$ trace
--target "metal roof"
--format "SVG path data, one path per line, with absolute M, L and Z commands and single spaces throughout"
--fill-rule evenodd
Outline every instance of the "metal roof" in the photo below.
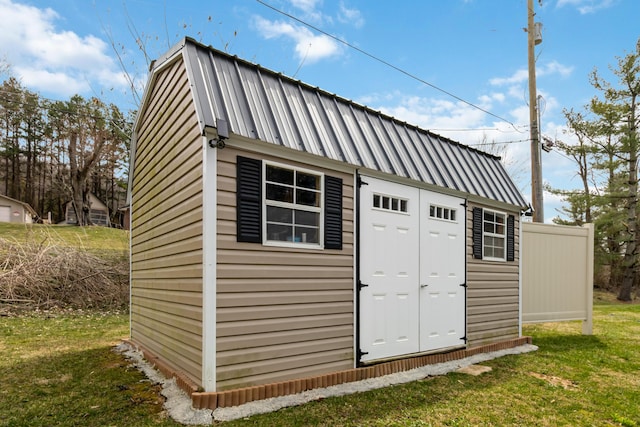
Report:
M 196 107 L 203 131 L 207 127 L 217 127 L 217 120 L 225 120 L 231 133 L 271 143 L 347 163 L 351 165 L 407 178 L 522 207 L 527 203 L 507 173 L 499 158 L 411 125 L 330 93 L 185 38 L 167 55 L 182 52 L 193 89 Z

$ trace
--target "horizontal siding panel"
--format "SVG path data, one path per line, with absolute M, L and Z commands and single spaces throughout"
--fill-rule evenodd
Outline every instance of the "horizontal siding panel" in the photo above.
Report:
M 219 337 L 265 333 L 269 333 L 279 331 L 290 331 L 303 329 L 320 328 L 348 325 L 353 325 L 353 315 L 349 313 L 344 314 L 341 313 L 337 314 L 328 314 L 316 316 L 306 316 L 294 318 L 282 318 L 246 321 L 241 321 L 218 323 L 217 331 Z
M 286 266 L 282 265 L 243 265 L 245 264 L 231 265 L 219 264 L 217 270 L 218 277 L 221 279 L 232 278 L 254 278 L 258 279 L 267 278 L 296 278 L 313 281 L 309 278 L 342 278 L 351 276 L 353 269 L 350 267 L 333 267 L 329 268 L 317 266 L 311 266 L 289 265 Z
M 135 183 L 133 189 L 141 206 L 148 206 L 148 209 L 156 209 L 160 203 L 164 202 L 166 198 L 159 196 L 169 190 L 173 194 L 193 183 L 197 177 L 202 176 L 202 171 L 199 165 L 202 161 L 202 139 L 198 132 L 197 125 L 186 126 L 180 130 L 181 134 L 170 138 L 162 138 L 158 140 L 154 151 L 147 155 L 149 164 L 144 166 L 144 170 L 138 170 L 143 173 Z
M 321 351 L 311 354 L 306 354 L 291 356 L 269 360 L 262 360 L 257 362 L 243 363 L 226 367 L 219 367 L 217 373 L 218 381 L 223 381 L 234 378 L 236 374 L 235 370 L 240 370 L 250 376 L 254 376 L 281 371 L 287 371 L 317 365 L 323 365 L 335 363 L 342 363 L 348 360 L 353 360 L 353 351 L 349 349 L 336 349 L 338 350 Z
M 518 337 L 518 328 L 517 325 L 511 327 L 498 329 L 494 329 L 487 331 L 481 331 L 467 334 L 468 342 L 469 346 L 478 346 L 512 339 Z
M 218 251 L 218 263 L 225 264 L 230 264 L 237 263 L 240 257 L 242 263 L 250 264 L 257 267 L 265 265 L 287 265 L 287 267 L 296 266 L 319 266 L 346 267 L 350 268 L 354 263 L 351 257 L 341 254 L 324 253 L 320 255 L 316 252 L 300 253 L 283 250 L 263 251 L 237 251 L 222 249 Z
M 155 212 L 156 217 L 145 223 L 137 222 L 133 223 L 140 228 L 136 230 L 135 244 L 154 238 L 160 235 L 170 233 L 178 228 L 186 226 L 194 222 L 201 221 L 202 213 L 202 196 L 198 194 L 186 200 L 183 205 L 176 205 L 159 215 L 159 211 Z
M 236 210 L 235 206 L 225 206 L 218 203 L 217 210 L 217 216 L 218 222 L 231 222 L 235 223 L 236 219 Z
M 187 231 L 191 231 L 194 223 L 200 223 L 200 229 L 202 229 L 202 225 L 201 225 L 203 213 L 201 208 L 197 208 L 199 209 L 186 211 L 180 215 L 166 222 L 157 224 L 157 227 L 144 233 L 136 234 L 132 238 L 132 247 L 155 238 L 160 237 L 166 234 L 170 234 L 178 240 L 182 240 L 184 237 L 180 234 L 184 228 Z
M 166 299 L 153 299 L 135 298 L 132 304 L 132 311 L 138 308 L 151 310 L 172 316 L 176 318 L 183 318 L 196 321 L 201 325 L 202 319 L 202 309 L 201 305 L 178 305 L 173 301 Z M 152 316 L 146 316 L 150 318 Z
M 222 337 L 218 339 L 217 350 L 220 352 L 233 350 L 246 349 L 282 344 L 309 341 L 317 341 L 334 338 L 347 337 L 353 342 L 353 329 L 351 325 L 342 325 L 334 327 L 326 328 L 305 329 L 290 331 L 282 331 L 267 333 L 262 333 L 247 335 Z
M 494 305 L 475 305 L 467 307 L 467 315 L 472 316 L 481 315 L 491 313 L 514 313 L 518 314 L 518 304 L 517 303 L 509 305 L 510 304 Z
M 143 233 L 164 223 L 172 220 L 180 216 L 185 212 L 199 209 L 202 205 L 202 186 L 197 177 L 192 177 L 195 181 L 185 186 L 179 187 L 180 190 L 170 197 L 161 201 L 158 206 L 152 208 L 150 205 L 143 205 L 136 214 L 134 220 L 139 226 L 139 232 Z M 157 214 L 162 211 L 162 215 Z
M 185 92 L 185 86 L 187 82 L 186 75 L 186 68 L 183 62 L 177 62 L 171 66 L 167 68 L 161 73 L 156 74 L 157 81 L 153 91 L 150 93 L 149 102 L 144 105 L 148 108 L 144 112 L 146 120 L 141 123 L 138 131 L 140 135 L 153 135 L 155 130 L 163 124 L 167 122 L 167 118 L 172 114 L 170 103 L 166 101 L 173 98 L 177 92 Z
M 518 323 L 518 318 L 519 314 L 516 307 L 516 311 L 500 311 L 481 314 L 475 314 L 473 317 L 473 322 L 468 324 L 486 324 L 491 323 L 495 326 L 493 322 L 500 321 L 509 321 L 513 322 Z
M 500 274 L 509 274 L 514 275 L 517 279 L 519 268 L 517 263 L 506 263 L 492 262 L 488 261 L 480 262 L 477 260 L 468 260 L 467 265 L 469 273 Z
M 198 363 L 202 348 L 201 345 L 202 338 L 200 334 L 192 333 L 188 333 L 172 326 L 160 323 L 154 324 L 153 328 L 147 327 L 149 320 L 139 315 L 138 319 L 141 322 L 133 323 L 133 328 L 140 333 L 145 336 L 163 343 L 166 347 L 171 349 L 176 352 L 182 351 L 183 357 L 195 363 Z
M 321 291 L 305 290 L 307 291 L 285 292 L 261 292 L 256 294 L 240 293 L 230 293 L 220 294 L 217 301 L 217 306 L 221 308 L 228 307 L 246 307 L 269 306 L 275 306 L 301 304 L 322 303 L 349 302 L 353 301 L 352 290 L 337 292 L 339 291 Z
M 186 240 L 190 240 L 195 238 L 201 241 L 202 237 L 202 223 L 198 220 L 201 215 L 200 213 L 195 217 L 195 221 L 179 228 L 160 235 L 156 234 L 154 235 L 150 233 L 146 235 L 146 239 L 136 236 L 135 241 L 132 237 L 132 256 L 137 254 L 139 252 L 149 251 Z
M 467 327 L 469 333 L 473 333 L 481 331 L 493 330 L 513 327 L 518 328 L 518 321 L 517 317 L 514 319 L 507 319 L 492 321 L 473 323 L 468 323 Z
M 147 163 L 137 163 L 143 165 L 137 168 L 137 175 L 140 179 L 135 182 L 133 188 L 139 197 L 141 203 L 152 203 L 153 207 L 162 200 L 153 201 L 163 190 L 163 185 L 173 189 L 180 188 L 179 185 L 186 185 L 191 181 L 194 175 L 202 175 L 198 165 L 202 160 L 202 140 L 198 131 L 197 124 L 189 124 L 179 129 L 181 135 L 176 135 L 170 138 L 163 137 L 157 140 L 153 150 L 146 153 Z M 169 181 L 162 181 L 166 178 L 172 179 Z
M 482 297 L 468 298 L 467 301 L 467 307 L 482 306 L 489 305 L 487 306 L 508 305 L 519 304 L 519 298 L 516 294 L 516 296 L 508 296 L 488 297 L 480 298 Z
M 514 274 L 510 272 L 496 271 L 470 271 L 467 275 L 468 280 L 472 280 L 474 283 L 479 282 L 494 282 L 497 284 L 503 285 L 506 281 L 513 286 L 518 287 L 518 278 Z
M 296 279 L 266 279 L 258 281 L 251 279 L 222 279 L 218 280 L 217 287 L 219 294 L 230 292 L 241 292 L 252 293 L 266 291 L 274 292 L 281 291 L 285 292 L 307 290 L 311 289 L 316 291 L 327 290 L 353 290 L 354 286 L 353 282 L 353 278 L 322 279 L 314 280 L 312 284 Z
M 134 263 L 135 262 L 156 259 L 179 254 L 183 254 L 191 252 L 202 252 L 202 236 L 195 236 L 190 238 L 178 241 L 165 245 L 147 249 L 140 248 L 141 252 L 136 252 L 135 256 L 130 257 Z
M 313 365 L 307 366 L 297 369 L 291 369 L 284 371 L 271 372 L 263 375 L 254 375 L 248 379 L 243 377 L 237 378 L 232 378 L 228 380 L 218 382 L 218 390 L 221 391 L 241 388 L 257 384 L 264 384 L 275 383 L 292 379 L 293 378 L 300 378 L 311 377 L 333 372 L 342 371 L 354 368 L 352 360 L 342 360 L 332 363 L 326 363 L 318 365 Z
M 199 384 L 202 380 L 201 355 L 201 349 L 190 348 L 179 342 L 172 340 L 170 337 L 164 336 L 138 323 L 132 323 L 132 337 L 133 341 L 148 349 L 156 356 L 160 356 L 163 361 L 176 368 L 177 371 L 183 372 L 193 381 Z
M 217 313 L 218 317 L 226 322 L 232 322 L 252 320 L 260 320 L 280 318 L 284 317 L 288 318 L 292 318 L 304 316 L 314 316 L 326 314 L 353 314 L 353 305 L 352 301 L 342 302 L 299 304 L 294 305 L 290 304 L 263 306 L 258 305 L 254 306 L 224 308 L 218 307 Z
M 497 298 L 513 296 L 518 296 L 518 288 L 486 288 L 486 287 L 479 289 L 474 287 L 473 289 L 468 289 L 467 292 L 468 299 L 487 298 Z
M 160 141 L 168 142 L 177 136 L 177 140 L 183 140 L 184 132 L 192 130 L 193 124 L 189 122 L 187 118 L 195 116 L 195 111 L 188 88 L 182 81 L 181 83 L 173 88 L 171 93 L 167 93 L 171 100 L 165 100 L 163 108 L 152 113 L 151 117 L 147 116 L 137 130 L 137 139 L 136 152 L 141 154 L 139 159 L 136 154 L 136 175 L 144 176 L 148 172 L 150 165 L 149 156 L 161 148 L 167 151 L 174 149 L 175 144 L 165 144 L 159 147 L 155 142 Z
M 181 306 L 185 305 L 198 307 L 202 305 L 202 293 L 187 292 L 176 290 L 167 291 L 167 290 L 146 289 L 142 288 L 136 288 L 131 291 L 132 297 L 150 300 L 169 301 L 177 305 Z
M 192 158 L 172 171 L 168 166 L 159 167 L 163 171 L 158 178 L 157 187 L 151 189 L 136 201 L 140 207 L 135 214 L 135 220 L 141 220 L 145 222 L 155 217 L 159 209 L 165 212 L 177 205 L 182 204 L 183 201 L 200 193 L 202 184 L 201 179 L 202 174 L 200 168 L 201 160 L 197 158 Z M 171 196 L 167 198 L 167 191 Z
M 217 362 L 219 369 L 224 370 L 224 366 L 250 363 L 262 361 L 269 361 L 273 359 L 285 359 L 293 355 L 313 355 L 319 353 L 340 350 L 348 353 L 352 353 L 353 342 L 351 337 L 340 337 L 328 339 L 311 341 L 295 342 L 273 345 L 269 345 L 262 347 L 257 351 L 247 351 L 247 349 L 231 350 L 217 353 Z
M 202 323 L 199 315 L 198 318 L 190 318 L 182 315 L 180 316 L 176 316 L 170 313 L 153 309 L 139 305 L 134 305 L 131 309 L 132 316 L 142 319 L 144 318 L 149 319 L 160 324 L 170 325 L 189 334 L 194 334 L 201 336 Z
M 493 289 L 507 291 L 518 291 L 518 286 L 517 281 L 515 284 L 512 280 L 506 281 L 481 281 L 473 280 L 473 289 L 476 290 Z
M 154 288 L 160 290 L 169 290 L 178 289 L 191 292 L 202 292 L 202 281 L 200 278 L 182 279 L 177 284 L 175 279 L 159 278 L 153 278 L 155 279 L 139 280 L 136 281 L 136 287 L 143 288 Z
M 132 263 L 132 271 L 131 275 L 133 280 L 135 281 L 139 279 L 146 280 L 154 279 L 159 277 L 164 278 L 181 279 L 202 278 L 202 264 L 201 264 L 158 269 L 152 270 L 138 270 L 136 265 Z
M 146 259 L 139 259 L 143 257 L 138 257 L 138 260 L 134 261 L 131 263 L 136 265 L 136 269 L 140 270 L 144 270 L 164 268 L 177 267 L 187 265 L 194 265 L 201 264 L 203 259 L 202 250 L 197 250 L 197 251 L 182 253 L 178 253 L 158 258 Z

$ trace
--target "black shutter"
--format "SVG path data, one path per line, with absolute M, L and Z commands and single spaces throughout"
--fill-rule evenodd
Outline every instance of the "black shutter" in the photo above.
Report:
M 515 261 L 515 218 L 513 215 L 509 215 L 507 219 L 507 254 L 506 261 Z
M 482 259 L 482 239 L 483 217 L 483 209 L 475 206 L 472 210 L 472 230 L 473 252 L 473 257 L 477 259 Z
M 324 245 L 325 249 L 342 249 L 342 179 L 325 175 L 325 180 L 324 233 Z
M 237 186 L 236 190 L 237 206 L 237 241 L 241 242 L 262 243 L 262 161 L 238 156 L 237 159 Z

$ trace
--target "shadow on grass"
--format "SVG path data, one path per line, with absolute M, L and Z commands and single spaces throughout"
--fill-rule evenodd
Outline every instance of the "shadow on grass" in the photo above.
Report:
M 581 335 L 569 334 L 559 335 L 555 333 L 553 334 L 537 334 L 533 336 L 533 344 L 537 346 L 542 350 L 557 353 L 577 352 L 603 350 L 607 348 L 607 344 L 605 343 L 598 337 L 593 335 Z
M 22 357 L 16 358 L 12 363 L 6 362 L 0 365 L 0 377 L 3 383 L 2 390 L 3 397 L 0 401 L 0 425 L 15 426 L 70 425 L 172 425 L 179 425 L 164 418 L 159 385 L 152 384 L 135 368 L 130 366 L 128 361 L 108 347 L 102 347 L 80 351 L 46 354 L 46 349 L 42 350 L 44 355 L 26 359 Z

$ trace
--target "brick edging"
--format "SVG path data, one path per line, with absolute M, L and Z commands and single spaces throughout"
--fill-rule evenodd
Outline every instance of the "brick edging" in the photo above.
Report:
M 409 370 L 429 365 L 463 359 L 474 355 L 508 349 L 522 345 L 533 343 L 531 337 L 521 337 L 490 344 L 443 353 L 411 357 L 377 364 L 365 367 L 357 368 L 316 376 L 248 387 L 218 392 L 204 392 L 198 391 L 199 387 L 182 372 L 173 368 L 143 347 L 129 340 L 124 341 L 142 352 L 146 360 L 155 367 L 168 378 L 175 377 L 178 386 L 186 392 L 191 398 L 194 409 L 213 409 L 240 405 L 248 402 L 299 393 L 316 388 L 321 388 L 378 377 Z

